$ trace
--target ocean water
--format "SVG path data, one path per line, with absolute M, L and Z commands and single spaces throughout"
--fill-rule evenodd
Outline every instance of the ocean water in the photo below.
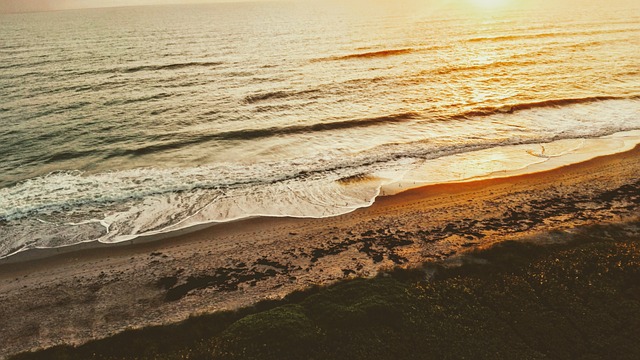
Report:
M 324 217 L 345 213 L 372 203 L 388 183 L 443 181 L 461 180 L 502 170 L 524 168 L 580 149 L 586 140 L 640 129 L 640 2 L 619 1 L 608 4 L 565 0 L 482 10 L 465 1 L 434 1 L 352 3 L 348 2 L 246 3 L 95 9 L 0 15 L 0 258 L 34 247 L 55 247 L 90 241 L 117 242 L 202 224 L 256 216 Z M 449 159 L 464 159 L 468 154 L 503 153 L 511 148 L 510 156 L 451 166 Z

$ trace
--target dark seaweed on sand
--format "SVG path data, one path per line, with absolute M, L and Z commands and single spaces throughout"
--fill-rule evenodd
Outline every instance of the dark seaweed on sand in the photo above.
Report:
M 280 301 L 268 301 L 237 311 L 195 317 L 174 325 L 133 330 L 77 347 L 61 346 L 39 352 L 17 355 L 13 359 L 353 359 L 640 359 L 640 344 L 637 340 L 640 328 L 640 222 L 621 225 L 594 226 L 572 233 L 558 232 L 547 235 L 555 240 L 553 245 L 542 246 L 524 242 L 505 242 L 487 250 L 472 252 L 459 267 L 428 263 L 424 268 L 408 270 L 394 269 L 371 279 L 348 280 L 325 288 L 315 288 L 292 294 Z

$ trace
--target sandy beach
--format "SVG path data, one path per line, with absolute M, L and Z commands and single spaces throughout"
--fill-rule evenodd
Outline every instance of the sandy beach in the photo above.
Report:
M 123 330 L 179 321 L 193 315 L 246 306 L 263 299 L 279 298 L 295 290 L 356 276 L 367 277 L 382 269 L 417 266 L 425 262 L 448 259 L 466 250 L 490 245 L 505 239 L 532 238 L 551 231 L 569 231 L 575 226 L 637 220 L 640 206 L 639 190 L 640 146 L 630 151 L 602 157 L 552 170 L 497 179 L 427 186 L 378 199 L 373 206 L 344 215 L 322 219 L 256 218 L 218 225 L 185 235 L 144 243 L 94 247 L 43 257 L 37 252 L 22 254 L 16 262 L 0 264 L 0 336 L 3 340 L 2 357 L 22 351 L 60 344 L 76 344 L 117 333 Z

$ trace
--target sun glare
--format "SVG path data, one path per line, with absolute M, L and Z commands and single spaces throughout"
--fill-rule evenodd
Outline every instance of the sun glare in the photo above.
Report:
M 509 1 L 507 0 L 469 0 L 472 4 L 478 7 L 486 9 L 493 9 L 498 8 L 504 5 Z

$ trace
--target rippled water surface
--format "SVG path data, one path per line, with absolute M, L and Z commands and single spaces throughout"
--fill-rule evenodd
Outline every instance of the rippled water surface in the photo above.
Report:
M 484 11 L 467 7 L 454 7 L 435 1 L 426 4 L 354 6 L 321 3 L 254 3 L 120 8 L 0 15 L 0 256 L 35 246 L 59 246 L 85 241 L 122 241 L 140 234 L 166 231 L 205 222 L 229 220 L 254 215 L 297 216 L 331 216 L 371 204 L 382 184 L 439 157 L 505 146 L 597 137 L 640 128 L 640 3 L 632 1 L 578 6 L 514 7 Z

